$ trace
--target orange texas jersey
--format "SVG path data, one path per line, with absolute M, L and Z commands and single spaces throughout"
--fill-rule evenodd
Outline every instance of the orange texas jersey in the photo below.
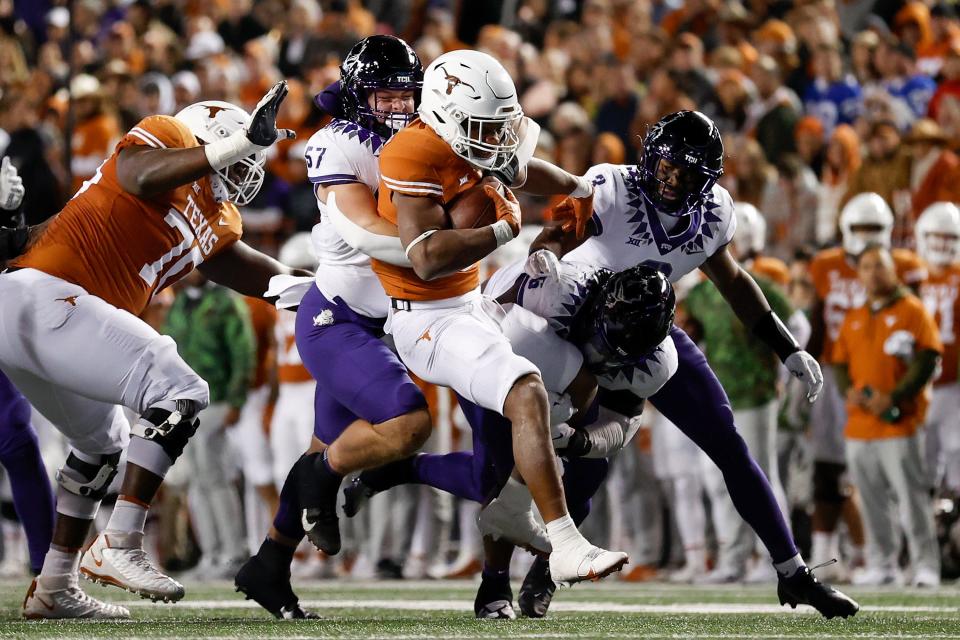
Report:
M 245 296 L 244 301 L 249 309 L 257 348 L 254 376 L 250 384 L 251 389 L 259 388 L 268 382 L 269 373 L 273 365 L 273 354 L 270 349 L 278 314 L 276 307 L 261 298 L 256 298 Z
M 380 186 L 378 200 L 378 214 L 393 224 L 397 224 L 397 210 L 392 200 L 393 192 L 410 196 L 432 198 L 446 207 L 457 195 L 477 184 L 482 177 L 480 172 L 454 153 L 447 143 L 425 124 L 417 120 L 399 132 L 384 146 L 380 156 Z M 479 269 L 477 264 L 450 275 L 430 281 L 421 280 L 411 268 L 401 268 L 372 259 L 372 267 L 379 277 L 384 290 L 390 297 L 411 300 L 435 300 L 456 297 L 479 287 Z
M 952 265 L 939 275 L 931 274 L 921 286 L 920 295 L 928 311 L 933 315 L 939 329 L 940 338 L 944 348 L 941 374 L 935 381 L 935 386 L 956 382 L 958 378 L 958 367 L 960 363 L 958 356 L 958 332 L 960 332 L 960 284 L 960 266 Z
M 205 177 L 155 197 L 141 198 L 126 192 L 119 183 L 116 166 L 117 156 L 122 149 L 135 145 L 157 148 L 189 148 L 198 146 L 197 140 L 184 124 L 169 116 L 152 116 L 144 119 L 121 139 L 114 151 L 50 224 L 33 247 L 13 263 L 15 267 L 36 269 L 83 287 L 89 293 L 133 314 L 139 314 L 154 294 L 187 274 L 204 261 L 237 241 L 242 234 L 240 214 L 234 204 L 215 202 L 209 178 Z
M 816 254 L 810 265 L 810 270 L 817 296 L 823 303 L 826 332 L 822 354 L 815 354 L 825 363 L 832 363 L 833 344 L 836 340 L 843 320 L 848 310 L 866 304 L 866 295 L 864 289 L 857 276 L 855 268 L 848 259 L 843 249 L 838 247 L 821 251 Z M 915 286 L 926 278 L 927 272 L 921 261 L 913 252 L 902 249 L 892 249 L 892 254 L 900 280 L 905 284 Z
M 782 287 L 787 287 L 790 279 L 789 270 L 786 264 L 782 261 L 774 257 L 762 256 L 755 257 L 748 269 L 748 270 L 759 275 L 763 276 Z
M 76 124 L 71 140 L 71 166 L 73 174 L 72 193 L 81 188 L 83 182 L 91 178 L 95 173 L 98 167 L 109 154 L 111 145 L 115 144 L 121 133 L 115 119 L 107 114 L 100 114 Z
M 304 365 L 297 348 L 295 338 L 296 313 L 288 310 L 280 310 L 278 314 L 275 331 L 277 350 L 278 380 L 280 384 L 308 382 L 314 380 Z

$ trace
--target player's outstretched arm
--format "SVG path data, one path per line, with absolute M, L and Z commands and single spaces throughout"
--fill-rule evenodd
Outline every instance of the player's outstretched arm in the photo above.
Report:
M 211 173 L 212 169 L 202 146 L 183 149 L 155 149 L 145 146 L 131 146 L 119 151 L 116 164 L 118 181 L 125 191 L 137 197 L 152 197 L 166 192 L 199 179 Z
M 519 208 L 513 195 L 507 189 L 505 197 L 492 186 L 486 185 L 487 193 L 497 201 L 497 223 L 476 229 L 448 229 L 445 211 L 440 203 L 429 197 L 408 196 L 395 192 L 393 196 L 396 208 L 401 242 L 417 276 L 427 281 L 449 275 L 471 266 L 503 244 L 514 238 L 519 231 Z
M 290 275 L 312 277 L 312 273 L 306 270 L 288 267 L 269 256 L 254 249 L 242 241 L 238 241 L 199 266 L 200 271 L 211 280 L 244 295 L 260 298 L 269 287 L 269 279 L 277 275 Z

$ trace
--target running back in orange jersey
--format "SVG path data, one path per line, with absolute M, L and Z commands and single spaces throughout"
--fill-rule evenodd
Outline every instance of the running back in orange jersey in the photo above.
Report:
M 158 196 L 141 198 L 126 192 L 119 183 L 116 167 L 118 153 L 133 144 L 155 148 L 191 148 L 200 144 L 184 124 L 170 116 L 152 116 L 144 119 L 124 136 L 93 177 L 85 183 L 29 250 L 12 263 L 14 267 L 36 269 L 82 287 L 89 293 L 133 314 L 140 314 L 155 293 L 181 278 L 203 262 L 238 240 L 242 232 L 240 214 L 233 204 L 216 202 L 208 176 Z
M 921 285 L 920 296 L 929 312 L 933 315 L 939 329 L 940 338 L 944 348 L 941 365 L 942 371 L 940 375 L 934 382 L 936 386 L 957 382 L 960 363 L 958 337 L 960 330 L 960 266 L 951 265 L 938 275 L 931 273 L 927 280 Z
M 821 354 L 814 354 L 822 363 L 832 363 L 833 345 L 837 338 L 845 316 L 849 310 L 866 304 L 866 292 L 858 279 L 856 270 L 841 247 L 824 250 L 816 254 L 811 263 L 810 270 L 817 297 L 823 302 L 823 311 L 826 330 Z M 902 249 L 893 249 L 891 253 L 894 260 L 898 277 L 902 283 L 916 287 L 927 278 L 926 269 L 917 255 L 910 251 Z
M 397 224 L 397 210 L 392 200 L 394 193 L 417 197 L 429 197 L 446 206 L 458 195 L 477 184 L 482 178 L 481 172 L 455 154 L 446 142 L 418 119 L 392 137 L 380 154 L 380 186 L 378 200 L 378 214 L 393 224 Z M 430 281 L 421 280 L 412 269 L 394 266 L 372 259 L 372 266 L 388 295 L 395 298 L 413 300 L 434 300 L 456 297 L 479 287 L 479 269 L 477 264 L 454 274 Z

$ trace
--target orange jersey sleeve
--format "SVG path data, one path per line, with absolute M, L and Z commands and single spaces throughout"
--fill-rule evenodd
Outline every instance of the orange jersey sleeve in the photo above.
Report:
M 412 197 L 427 197 L 435 200 L 445 207 L 461 193 L 477 184 L 482 177 L 480 172 L 454 153 L 450 147 L 425 124 L 417 121 L 397 133 L 383 148 L 380 158 L 381 175 L 378 202 L 378 215 L 397 225 L 397 210 L 393 200 L 394 193 Z M 479 266 L 475 264 L 454 274 L 428 282 L 420 279 L 412 269 L 399 267 L 372 259 L 372 265 L 388 295 L 395 298 L 414 300 L 434 300 L 456 297 L 479 287 Z
M 906 249 L 894 249 L 890 252 L 894 260 L 898 276 L 902 283 L 910 286 L 915 287 L 924 281 L 929 276 L 926 267 L 918 255 L 911 251 Z
M 753 260 L 752 270 L 758 274 L 767 278 L 782 287 L 788 286 L 790 279 L 789 270 L 786 264 L 782 261 L 776 258 L 767 256 L 758 256 Z
M 215 200 L 209 178 L 205 177 L 157 196 L 142 198 L 126 192 L 120 183 L 116 168 L 117 156 L 127 146 L 138 145 L 156 148 L 191 148 L 199 144 L 184 124 L 169 116 L 153 116 L 144 119 L 121 139 L 114 151 L 53 220 L 33 246 L 12 264 L 19 268 L 33 268 L 81 286 L 89 293 L 131 313 L 139 314 L 154 294 L 181 278 L 202 262 L 237 241 L 242 233 L 239 210 L 230 203 L 219 203 Z

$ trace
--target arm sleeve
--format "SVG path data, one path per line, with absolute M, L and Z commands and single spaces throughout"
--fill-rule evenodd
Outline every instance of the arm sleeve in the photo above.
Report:
M 349 219 L 337 206 L 335 194 L 330 192 L 326 205 L 326 212 L 331 223 L 343 240 L 354 249 L 382 262 L 403 267 L 413 266 L 406 254 L 399 237 L 382 235 L 370 232 Z
M 115 150 L 119 151 L 129 146 L 146 146 L 157 149 L 170 148 L 189 148 L 198 146 L 197 140 L 185 125 L 172 116 L 148 116 L 142 120 L 121 138 Z
M 226 387 L 226 402 L 232 407 L 241 408 L 246 401 L 247 391 L 255 369 L 256 345 L 248 309 L 240 299 L 230 294 L 230 303 L 226 310 L 223 329 L 230 369 L 230 375 Z

